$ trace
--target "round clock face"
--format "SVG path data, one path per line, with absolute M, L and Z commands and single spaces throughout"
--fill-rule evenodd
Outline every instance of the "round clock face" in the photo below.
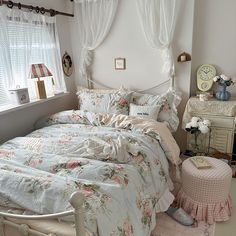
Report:
M 213 84 L 213 79 L 216 75 L 216 70 L 214 66 L 207 64 L 203 64 L 205 65 L 200 66 L 198 70 L 197 71 L 197 83 L 198 89 L 202 91 L 206 91 L 210 90 Z
M 203 80 L 209 80 L 214 79 L 212 78 L 216 76 L 216 71 L 215 67 L 214 67 L 211 65 L 202 65 L 198 70 L 197 75 L 198 73 L 199 78 Z

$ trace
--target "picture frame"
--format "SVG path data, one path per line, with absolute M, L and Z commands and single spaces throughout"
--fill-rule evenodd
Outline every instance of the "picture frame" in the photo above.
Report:
M 125 70 L 126 68 L 126 59 L 124 58 L 115 58 L 114 62 L 115 64 L 115 70 Z
M 70 77 L 72 75 L 73 71 L 73 63 L 70 55 L 66 52 L 65 53 L 62 58 L 62 65 L 64 74 L 68 77 Z

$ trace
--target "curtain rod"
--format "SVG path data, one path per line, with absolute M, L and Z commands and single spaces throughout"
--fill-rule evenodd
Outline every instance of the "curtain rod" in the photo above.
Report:
M 74 17 L 74 14 L 71 14 L 54 10 L 55 9 L 47 9 L 43 7 L 37 6 L 28 5 L 20 3 L 16 3 L 12 1 L 10 1 L 0 0 L 0 6 L 2 5 L 6 5 L 10 8 L 13 8 L 15 5 L 19 9 L 23 8 L 28 9 L 31 11 L 35 10 L 37 14 L 38 13 L 45 14 L 46 12 L 51 14 L 50 15 L 50 16 L 61 15 L 72 17 Z

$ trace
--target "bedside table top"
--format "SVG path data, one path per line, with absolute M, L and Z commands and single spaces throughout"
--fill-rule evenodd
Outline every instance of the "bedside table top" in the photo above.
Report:
M 227 117 L 236 117 L 236 97 L 231 98 L 229 101 L 220 101 L 215 98 L 211 98 L 207 101 L 200 101 L 199 98 L 195 97 L 190 97 L 186 105 L 183 117 L 182 124 L 183 129 L 184 129 L 186 124 L 190 121 L 194 113 L 196 117 L 197 115 L 195 114 L 203 114 L 216 116 Z
M 186 105 L 185 111 L 183 117 L 183 122 L 182 124 L 184 128 L 186 124 L 191 118 L 193 113 L 205 114 L 210 115 L 222 116 L 229 117 L 235 117 L 236 115 L 236 97 L 231 98 L 229 101 L 220 101 L 214 98 L 211 98 L 207 101 L 200 101 L 199 98 L 195 97 L 191 97 L 188 101 Z
M 188 101 L 187 106 L 186 104 L 186 109 L 188 113 L 197 112 L 204 114 L 220 115 L 234 117 L 232 116 L 236 116 L 236 99 L 235 97 L 231 99 L 228 101 L 220 101 L 214 98 L 212 98 L 207 101 L 200 101 L 199 98 L 195 97 L 191 97 Z

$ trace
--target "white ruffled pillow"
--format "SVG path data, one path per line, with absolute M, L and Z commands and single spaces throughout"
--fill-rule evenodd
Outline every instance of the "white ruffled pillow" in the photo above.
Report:
M 170 88 L 167 92 L 159 95 L 142 94 L 140 93 L 133 94 L 131 101 L 132 102 L 138 105 L 146 106 L 146 105 L 150 106 L 154 106 L 157 105 L 161 106 L 158 116 L 157 120 L 163 122 L 167 122 L 171 131 L 174 132 L 177 130 L 179 124 L 179 120 L 178 116 L 177 107 L 180 103 L 181 99 L 180 94 L 179 94 L 172 88 Z
M 130 91 L 122 90 L 110 90 L 82 89 L 77 92 L 79 103 L 79 109 L 93 112 L 98 113 L 119 114 L 121 114 L 128 115 L 129 109 L 129 105 L 131 96 L 131 92 Z
M 130 104 L 130 108 L 129 115 L 132 116 L 136 116 L 148 118 L 152 119 L 157 120 L 157 117 L 160 110 L 161 106 L 157 105 L 153 106 L 148 106 L 136 105 L 132 103 Z

